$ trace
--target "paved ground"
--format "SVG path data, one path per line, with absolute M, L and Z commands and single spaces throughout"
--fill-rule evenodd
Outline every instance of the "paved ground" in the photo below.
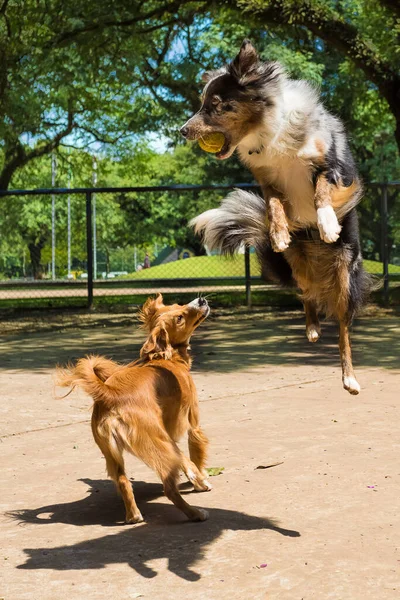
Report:
M 2 336 L 0 372 L 2 440 L 1 506 L 3 510 L 0 563 L 0 596 L 6 600 L 97 600 L 114 598 L 164 600 L 183 598 L 212 600 L 219 599 L 355 600 L 400 598 L 400 507 L 399 364 L 400 328 L 398 318 L 389 314 L 379 318 L 372 314 L 357 322 L 354 336 L 355 358 L 363 391 L 359 397 L 352 397 L 341 389 L 335 328 L 325 323 L 323 340 L 313 347 L 304 338 L 302 319 L 298 315 L 258 314 L 252 317 L 221 317 L 205 324 L 193 341 L 196 380 L 201 401 L 202 423 L 211 440 L 209 466 L 225 468 L 222 474 L 212 479 L 213 492 L 186 496 L 194 504 L 209 509 L 210 519 L 204 523 L 188 523 L 164 497 L 154 474 L 134 459 L 127 461 L 136 496 L 147 522 L 137 526 L 122 526 L 123 508 L 112 484 L 105 478 L 104 461 L 92 440 L 88 422 L 90 403 L 82 393 L 59 401 L 52 398 L 53 366 L 94 350 L 125 361 L 136 355 L 141 339 L 126 319 L 103 327 L 65 326 L 60 330 Z M 281 463 L 268 469 L 256 468 Z
M 199 291 L 199 286 L 157 286 L 157 282 L 155 279 L 154 285 L 147 287 L 139 287 L 131 284 L 129 287 L 116 287 L 111 281 L 108 287 L 104 285 L 97 287 L 95 282 L 93 293 L 94 297 L 117 296 L 131 296 L 135 294 L 148 295 L 155 294 L 159 292 L 163 294 L 169 294 L 192 293 L 196 295 Z M 57 298 L 68 297 L 72 298 L 81 297 L 87 297 L 88 293 L 87 288 L 83 288 L 75 287 L 73 283 L 71 287 L 67 287 L 52 289 L 41 289 L 38 287 L 31 287 L 24 289 L 0 289 L 0 300 L 21 299 L 50 298 Z M 200 288 L 203 293 L 216 292 L 245 291 L 245 284 L 222 286 L 209 284 Z M 273 285 L 253 284 L 252 289 L 258 291 L 280 289 L 279 286 Z
M 22 289 L 0 291 L 0 300 L 13 299 L 45 298 L 80 297 L 87 297 L 88 293 L 86 288 L 64 288 L 62 289 L 49 289 L 45 290 L 37 289 Z M 94 288 L 93 293 L 94 297 L 111 296 L 131 296 L 136 293 L 145 294 L 153 294 L 159 291 L 164 294 L 171 293 L 188 293 L 192 292 L 197 295 L 199 287 L 172 287 L 154 288 L 156 287 L 140 288 L 131 287 L 123 288 L 110 287 L 108 288 L 102 287 Z M 225 286 L 222 291 L 243 291 L 244 285 L 239 286 Z M 208 286 L 201 290 L 205 292 L 218 290 L 221 288 L 214 286 Z

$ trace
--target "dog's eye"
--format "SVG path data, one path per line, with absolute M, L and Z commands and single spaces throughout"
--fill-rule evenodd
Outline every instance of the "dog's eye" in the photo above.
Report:
M 183 317 L 182 316 L 178 316 L 176 320 L 177 324 L 179 324 L 183 321 Z

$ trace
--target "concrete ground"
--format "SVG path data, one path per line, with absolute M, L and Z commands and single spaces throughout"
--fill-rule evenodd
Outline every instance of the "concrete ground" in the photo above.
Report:
M 190 524 L 164 497 L 156 476 L 133 457 L 127 461 L 138 504 L 147 522 L 136 526 L 123 525 L 124 509 L 112 483 L 106 479 L 104 460 L 92 439 L 89 423 L 91 401 L 81 392 L 62 400 L 53 399 L 52 376 L 56 365 L 92 352 L 103 353 L 123 361 L 136 357 L 142 337 L 127 318 L 84 327 L 75 326 L 3 335 L 0 345 L 1 433 L 1 510 L 0 597 L 9 600 L 176 599 L 222 599 L 355 600 L 400 598 L 400 435 L 399 320 L 393 314 L 370 314 L 356 322 L 353 340 L 355 360 L 362 393 L 354 398 L 342 390 L 334 324 L 324 323 L 322 339 L 315 346 L 306 342 L 301 314 L 259 313 L 252 315 L 222 316 L 206 322 L 193 338 L 194 376 L 200 396 L 202 424 L 210 439 L 209 467 L 224 467 L 223 473 L 210 479 L 215 488 L 209 493 L 188 493 L 187 500 L 210 511 L 209 521 Z

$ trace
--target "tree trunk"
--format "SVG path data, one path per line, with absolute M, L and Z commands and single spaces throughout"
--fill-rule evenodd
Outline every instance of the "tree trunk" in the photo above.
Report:
M 43 279 L 44 273 L 43 267 L 41 263 L 41 252 L 46 242 L 46 238 L 41 237 L 38 242 L 30 242 L 28 245 L 30 255 L 32 270 L 34 280 Z
M 16 160 L 12 160 L 12 161 L 4 165 L 1 171 L 0 176 L 0 190 L 7 190 L 10 184 L 12 177 L 17 169 L 25 163 Z
M 399 150 L 400 154 L 400 80 L 394 92 L 394 101 L 389 103 L 391 109 L 394 115 L 396 121 L 395 132 L 395 137 Z

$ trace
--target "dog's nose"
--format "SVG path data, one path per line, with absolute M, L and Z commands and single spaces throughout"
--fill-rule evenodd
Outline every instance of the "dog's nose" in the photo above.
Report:
M 181 135 L 186 138 L 188 136 L 189 132 L 189 128 L 185 126 L 183 126 L 180 130 Z
M 203 306 L 207 304 L 207 300 L 204 298 L 198 298 L 198 302 L 199 306 Z

